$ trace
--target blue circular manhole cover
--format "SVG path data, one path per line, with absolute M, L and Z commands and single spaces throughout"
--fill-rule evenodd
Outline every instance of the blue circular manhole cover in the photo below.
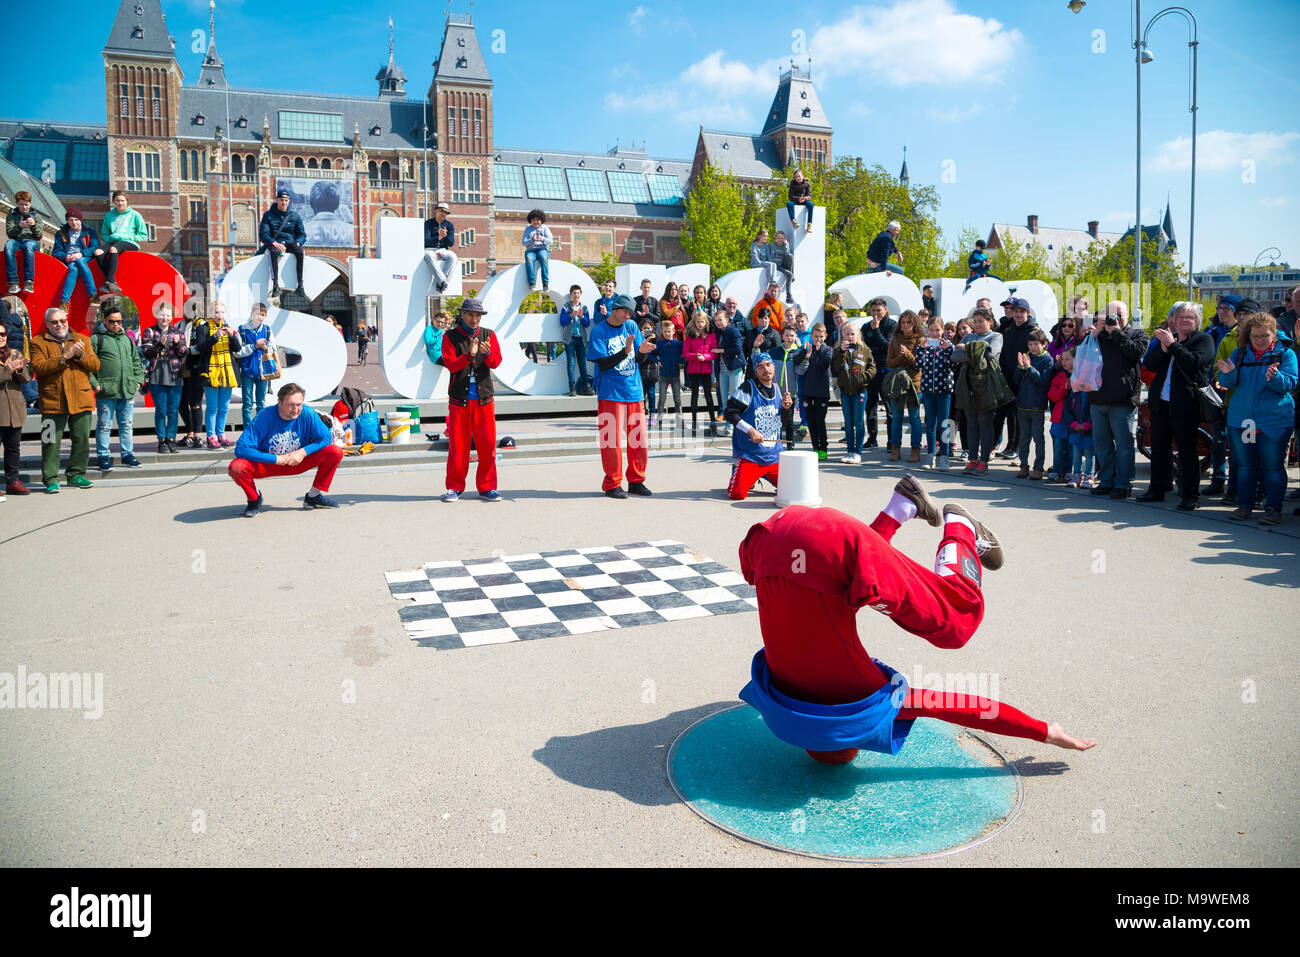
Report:
M 670 784 L 685 803 L 706 820 L 732 835 L 770 848 L 808 856 L 856 862 L 898 862 L 945 855 L 969 848 L 990 838 L 1014 819 L 1024 798 L 1020 773 L 998 750 L 971 731 L 934 720 L 917 720 L 899 756 L 863 751 L 849 764 L 829 765 L 816 762 L 803 751 L 775 738 L 754 708 L 742 705 L 699 719 L 675 739 L 667 758 Z

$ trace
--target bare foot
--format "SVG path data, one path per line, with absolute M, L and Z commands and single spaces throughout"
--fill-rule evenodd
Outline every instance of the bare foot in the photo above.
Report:
M 1048 731 L 1046 742 L 1061 748 L 1084 751 L 1096 746 L 1097 742 L 1092 740 L 1073 737 L 1065 733 L 1059 724 L 1053 722 L 1048 724 Z

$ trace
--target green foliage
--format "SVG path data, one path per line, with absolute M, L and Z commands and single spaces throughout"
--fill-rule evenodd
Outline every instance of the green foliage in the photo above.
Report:
M 461 306 L 466 298 L 472 298 L 477 296 L 479 290 L 475 288 L 470 288 L 465 296 L 452 296 L 442 297 L 442 302 L 441 309 L 450 312 L 453 316 L 458 315 Z
M 694 181 L 686 199 L 685 212 L 680 231 L 680 240 L 690 262 L 708 263 L 712 277 L 748 267 L 750 242 L 757 229 L 752 204 L 731 172 L 724 173 L 706 164 Z
M 549 294 L 538 291 L 529 294 L 522 302 L 519 309 L 519 313 L 558 313 L 558 307 Z
M 615 281 L 616 269 L 618 262 L 617 257 L 611 253 L 607 252 L 602 254 L 600 263 L 586 270 L 593 280 L 598 289 L 603 286 L 606 281 Z

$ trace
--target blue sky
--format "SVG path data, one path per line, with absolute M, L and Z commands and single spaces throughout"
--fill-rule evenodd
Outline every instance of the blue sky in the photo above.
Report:
M 1134 220 L 1134 67 L 1130 39 L 1131 4 L 1122 0 L 1091 0 L 1077 16 L 1060 0 L 893 0 L 869 4 L 641 1 L 641 3 L 478 2 L 473 13 L 495 83 L 495 141 L 502 146 L 599 151 L 619 140 L 643 142 L 652 156 L 692 157 L 699 127 L 756 132 L 775 89 L 777 72 L 793 55 L 802 66 L 811 52 L 814 81 L 835 130 L 834 153 L 857 155 L 897 172 L 905 142 L 912 180 L 940 188 L 940 223 L 950 241 L 967 224 L 986 232 L 992 222 L 1022 223 L 1035 212 L 1043 226 L 1080 228 L 1098 218 L 1104 230 L 1123 230 Z M 1300 77 L 1294 39 L 1300 35 L 1300 5 L 1291 0 L 1191 2 L 1200 26 L 1196 265 L 1254 260 L 1259 251 L 1277 245 L 1293 265 L 1300 259 Z M 339 0 L 278 0 L 275 4 L 217 0 L 217 42 L 233 85 L 358 95 L 375 93 L 374 73 L 387 58 L 387 16 L 394 17 L 397 58 L 415 96 L 427 91 L 447 4 L 398 0 L 364 6 Z M 41 4 L 21 0 L 16 33 L 25 48 L 58 51 L 62 64 L 9 69 L 5 115 L 52 120 L 104 122 L 101 50 L 118 5 L 110 0 L 61 3 L 57 29 L 48 34 Z M 1190 138 L 1187 29 L 1182 18 L 1162 18 L 1149 35 L 1157 60 L 1143 68 L 1143 221 L 1155 222 L 1171 193 L 1176 236 L 1187 254 Z M 188 83 L 198 78 L 200 53 L 191 52 L 194 30 L 207 30 L 207 0 L 172 0 L 163 4 Z M 504 52 L 491 53 L 494 30 L 503 30 Z M 1163 7 L 1148 1 L 1144 19 Z

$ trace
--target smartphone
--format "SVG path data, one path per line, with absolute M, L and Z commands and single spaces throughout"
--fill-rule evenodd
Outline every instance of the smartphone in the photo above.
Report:
M 942 343 L 942 339 L 927 339 L 925 344 L 929 347 L 939 347 Z

